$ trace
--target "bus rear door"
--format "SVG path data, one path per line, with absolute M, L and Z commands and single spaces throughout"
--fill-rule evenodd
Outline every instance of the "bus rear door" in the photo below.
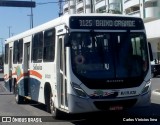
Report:
M 10 46 L 9 51 L 9 91 L 12 92 L 13 91 L 12 78 L 12 54 L 13 50 Z
M 24 93 L 26 94 L 24 95 L 30 97 L 30 88 L 29 83 L 30 85 L 29 80 L 29 69 L 30 55 L 30 42 L 26 42 L 28 43 L 24 43 L 24 73 L 25 73 L 27 77 L 26 76 L 24 83 L 25 81 L 24 88 L 25 92 Z

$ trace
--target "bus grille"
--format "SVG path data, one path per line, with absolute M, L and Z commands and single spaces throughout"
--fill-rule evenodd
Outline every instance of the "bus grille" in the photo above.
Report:
M 102 110 L 110 110 L 108 109 L 112 106 L 122 106 L 124 108 L 129 108 L 133 106 L 137 101 L 137 99 L 132 99 L 128 100 L 124 100 L 112 101 L 94 101 L 94 105 L 99 109 Z

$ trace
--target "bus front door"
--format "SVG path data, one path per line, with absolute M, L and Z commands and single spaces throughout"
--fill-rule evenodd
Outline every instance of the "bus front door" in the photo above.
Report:
M 64 36 L 59 36 L 59 43 L 58 41 L 59 45 L 59 52 L 60 58 L 59 56 L 60 60 L 60 76 L 59 74 L 60 78 L 59 86 L 60 90 L 59 88 L 60 92 L 60 107 L 64 109 L 68 109 L 67 94 L 67 84 L 66 69 L 66 50 L 64 44 Z

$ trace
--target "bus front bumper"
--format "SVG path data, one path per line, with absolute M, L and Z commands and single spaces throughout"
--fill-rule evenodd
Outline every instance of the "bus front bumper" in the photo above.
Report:
M 117 110 L 121 110 L 121 108 L 117 108 L 121 106 L 123 111 L 123 109 L 129 109 L 139 107 L 145 107 L 150 105 L 150 101 L 151 91 L 149 91 L 149 92 L 143 95 L 138 96 L 122 98 L 110 99 L 103 100 L 101 99 L 97 99 L 83 98 L 73 95 L 68 94 L 68 106 L 69 113 L 84 113 L 89 112 L 104 111 L 108 111 L 115 108 L 112 107 L 118 107 L 114 109 Z

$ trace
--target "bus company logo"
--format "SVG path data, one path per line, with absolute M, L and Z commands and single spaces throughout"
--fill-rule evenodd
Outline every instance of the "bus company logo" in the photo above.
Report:
M 33 67 L 34 70 L 42 70 L 42 66 L 40 65 L 34 64 Z
M 110 98 L 108 97 L 114 98 L 118 96 L 119 91 L 113 91 L 115 90 L 108 92 L 109 91 L 97 90 L 93 92 L 94 93 L 89 96 L 92 98 Z
M 106 80 L 106 83 L 123 83 L 125 81 L 123 80 Z

